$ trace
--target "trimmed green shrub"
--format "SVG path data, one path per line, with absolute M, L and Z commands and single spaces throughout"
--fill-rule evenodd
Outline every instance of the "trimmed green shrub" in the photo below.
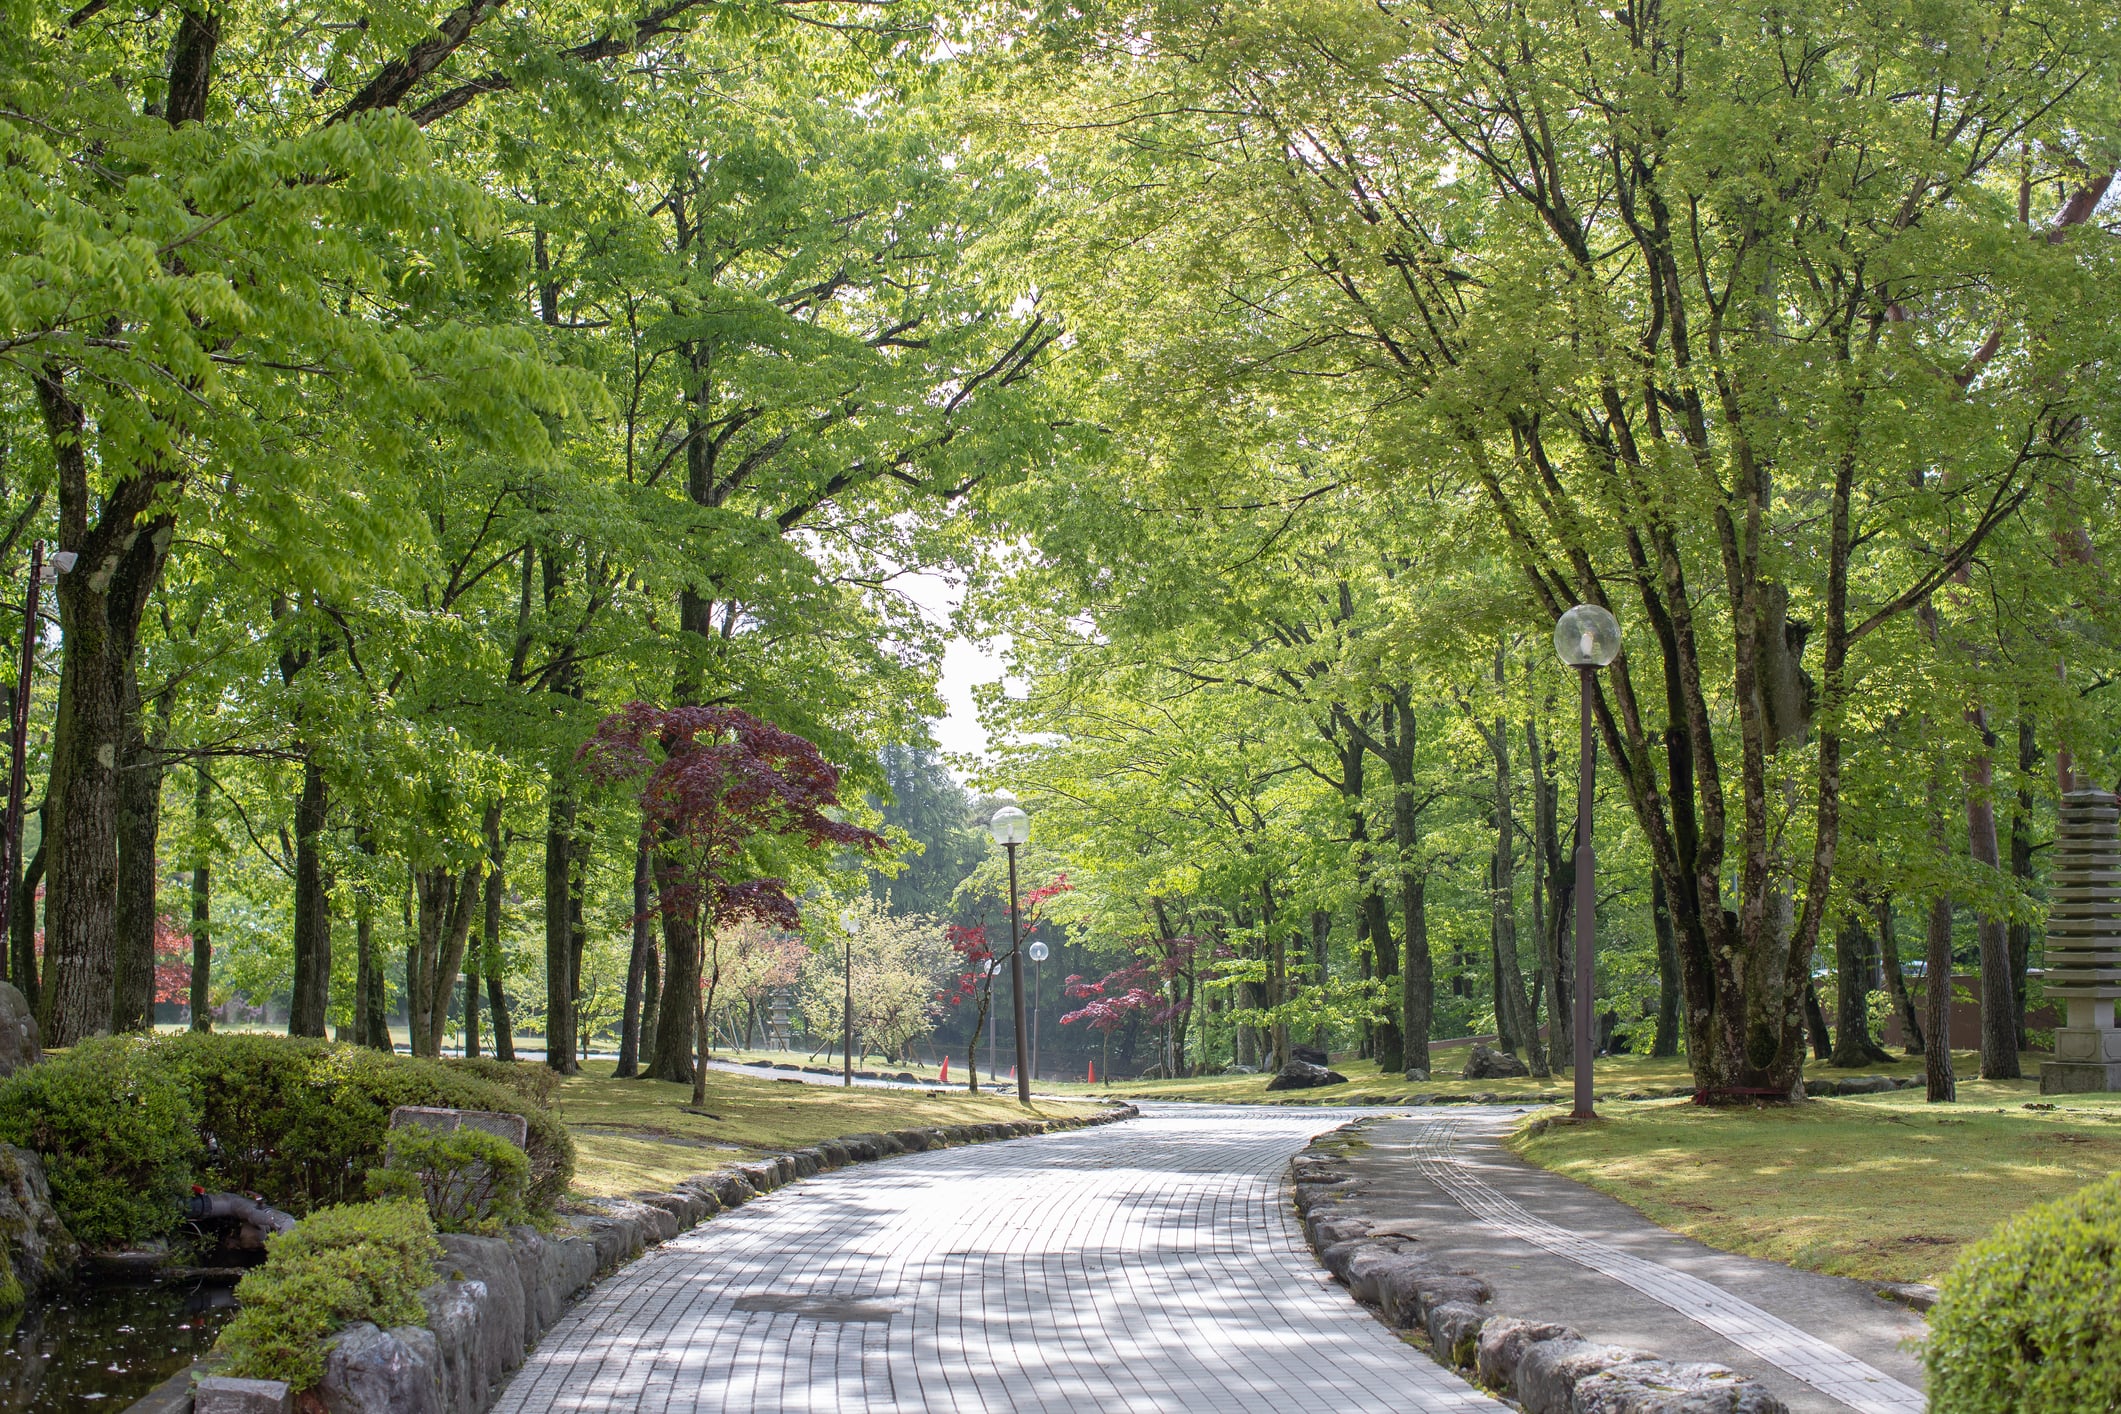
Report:
M 236 1377 L 284 1380 L 299 1390 L 315 1386 L 323 1376 L 330 1339 L 345 1325 L 366 1320 L 384 1328 L 426 1321 L 419 1292 L 436 1279 L 432 1263 L 443 1255 L 424 1205 L 416 1200 L 389 1198 L 374 1202 L 320 1209 L 291 1230 L 269 1240 L 266 1263 L 247 1274 L 235 1288 L 240 1310 L 219 1335 L 215 1349 L 229 1358 L 225 1373 Z
M 197 1097 L 199 1126 L 207 1144 L 207 1186 L 257 1192 L 297 1215 L 330 1204 L 357 1201 L 365 1195 L 367 1172 L 382 1165 L 390 1113 L 401 1104 L 521 1113 L 527 1122 L 530 1182 L 525 1200 L 533 1210 L 546 1211 L 563 1196 L 574 1169 L 573 1140 L 553 1113 L 525 1099 L 522 1092 L 437 1063 L 312 1038 L 187 1033 L 161 1042 Z
M 443 1057 L 439 1063 L 447 1069 L 511 1089 L 543 1110 L 552 1108 L 561 1080 L 560 1074 L 544 1064 L 506 1061 L 483 1057 Z
M 95 1037 L 21 1070 L 0 1085 L 0 1140 L 33 1150 L 43 1158 L 59 1216 L 78 1241 L 91 1248 L 124 1248 L 161 1237 L 176 1228 L 188 1185 L 202 1154 L 192 1097 L 184 1077 L 167 1065 L 161 1045 L 146 1036 Z
M 1944 1280 L 1922 1353 L 1929 1372 L 1929 1408 L 1951 1414 L 2048 1414 L 2052 1411 L 2121 1409 L 2121 1285 L 2114 1280 L 2121 1263 L 2121 1174 L 2059 1200 L 2025 1210 L 1967 1249 Z
M 391 1131 L 385 1167 L 369 1171 L 367 1182 L 371 1195 L 411 1197 L 422 1201 L 440 1231 L 489 1233 L 526 1219 L 524 1196 L 530 1174 L 526 1153 L 510 1141 L 480 1129 L 462 1128 L 451 1130 L 415 1125 Z

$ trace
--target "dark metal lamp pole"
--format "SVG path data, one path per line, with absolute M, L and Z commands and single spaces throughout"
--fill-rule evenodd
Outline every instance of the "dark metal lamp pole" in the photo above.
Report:
M 990 824 L 991 836 L 1007 851 L 1009 867 L 1011 946 L 1010 958 L 1018 1098 L 1021 1104 L 1030 1104 L 1030 1066 L 1025 1025 L 1025 1006 L 1018 897 L 1017 848 L 1028 841 L 1028 816 L 1014 805 L 1004 805 L 994 816 Z
M 1576 987 L 1573 1011 L 1574 1119 L 1595 1119 L 1593 1065 L 1596 1047 L 1595 1020 L 1595 876 L 1592 831 L 1595 760 L 1594 705 L 1596 694 L 1595 672 L 1613 661 L 1621 647 L 1620 627 L 1612 614 L 1602 606 L 1589 604 L 1573 607 L 1558 619 L 1555 631 L 1556 650 L 1563 663 L 1578 670 L 1581 692 L 1578 811 L 1575 894 L 1576 924 Z
M 843 1009 L 843 1087 L 851 1088 L 853 1078 L 851 1052 L 853 1032 L 852 1023 L 852 951 L 854 939 L 860 928 L 860 916 L 849 908 L 841 913 L 839 920 L 843 934 L 843 960 L 844 982 Z

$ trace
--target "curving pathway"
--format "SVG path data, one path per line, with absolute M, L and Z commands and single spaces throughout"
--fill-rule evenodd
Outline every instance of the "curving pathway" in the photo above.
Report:
M 1356 1111 L 1145 1105 L 1143 1118 L 1072 1133 L 897 1157 L 793 1184 L 668 1242 L 606 1280 L 549 1333 L 497 1402 L 499 1414 L 545 1411 L 751 1411 L 1211 1410 L 1218 1414 L 1327 1406 L 1339 1411 L 1499 1411 L 1501 1406 L 1397 1339 L 1332 1286 L 1303 1245 L 1281 1197 L 1286 1162 L 1313 1137 Z

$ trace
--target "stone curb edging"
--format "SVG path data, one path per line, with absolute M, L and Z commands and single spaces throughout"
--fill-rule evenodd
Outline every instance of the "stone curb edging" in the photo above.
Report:
M 441 1279 L 421 1292 L 428 1324 L 385 1331 L 363 1321 L 338 1334 L 319 1394 L 332 1414 L 481 1414 L 545 1332 L 596 1283 L 642 1253 L 725 1211 L 801 1178 L 892 1155 L 1070 1131 L 1139 1116 L 1132 1104 L 1111 1101 L 1108 1110 L 1088 1116 L 904 1128 L 848 1135 L 747 1161 L 683 1180 L 670 1191 L 568 1203 L 553 1234 L 516 1226 L 504 1238 L 440 1234 L 444 1255 L 435 1265 Z M 124 1414 L 192 1414 L 194 1378 L 212 1371 L 211 1356 L 174 1375 L 127 1408 Z
M 1666 1361 L 1649 1352 L 1592 1342 L 1564 1324 L 1519 1319 L 1483 1311 L 1494 1292 L 1486 1279 L 1464 1268 L 1449 1267 L 1412 1250 L 1415 1239 L 1402 1225 L 1365 1216 L 1349 1201 L 1362 1191 L 1341 1159 L 1350 1141 L 1375 1120 L 1365 1117 L 1322 1135 L 1292 1159 L 1290 1198 L 1319 1261 L 1351 1294 L 1396 1330 L 1419 1334 L 1439 1361 L 1467 1373 L 1489 1390 L 1512 1397 L 1531 1414 L 1788 1414 L 1787 1407 L 1765 1387 L 1719 1364 Z
M 1459 1105 L 1522 1105 L 1543 1106 L 1567 1102 L 1570 1096 L 1561 1090 L 1532 1093 L 1481 1092 L 1466 1094 L 1364 1094 L 1335 1097 L 1310 1091 L 1278 1092 L 1300 1096 L 1290 1101 L 1236 1100 L 1185 1095 L 1134 1095 L 1134 1099 L 1209 1104 L 1330 1104 L 1336 1107 Z M 1861 1075 L 1842 1078 L 1826 1077 L 1804 1081 L 1807 1099 L 1876 1094 L 1917 1087 L 1924 1083 L 1920 1076 Z M 1697 1091 L 1691 1086 L 1596 1091 L 1594 1098 L 1600 1101 L 1641 1101 L 1692 1097 Z

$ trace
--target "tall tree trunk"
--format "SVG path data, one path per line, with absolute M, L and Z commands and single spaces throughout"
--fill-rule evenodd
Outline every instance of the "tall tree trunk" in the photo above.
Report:
M 440 1056 L 449 1005 L 455 990 L 484 872 L 482 864 L 458 872 L 443 866 L 415 871 L 418 904 L 417 985 L 414 990 L 413 1050 L 417 1056 Z
M 1572 848 L 1565 856 L 1560 826 L 1559 783 L 1553 773 L 1554 755 L 1552 748 L 1542 743 L 1529 721 L 1527 725 L 1528 755 L 1533 773 L 1535 809 L 1535 848 L 1543 860 L 1540 873 L 1547 890 L 1539 946 L 1541 967 L 1549 978 L 1547 1055 L 1548 1073 L 1573 1069 L 1575 973 L 1574 950 L 1567 944 L 1573 919 L 1575 880 Z
M 356 916 L 357 1022 L 355 1032 L 355 1044 L 378 1050 L 394 1050 L 388 1023 L 386 977 L 374 938 L 373 903 L 363 896 L 356 904 Z
M 463 967 L 463 1026 L 464 1036 L 463 1055 L 468 1058 L 476 1058 L 482 1053 L 479 1021 L 480 980 L 479 961 L 482 948 L 467 945 Z
M 512 1063 L 515 1059 L 511 1019 L 505 992 L 505 971 L 501 947 L 501 931 L 504 882 L 504 845 L 498 813 L 490 816 L 490 827 L 487 832 L 488 866 L 484 893 L 483 944 L 485 979 L 492 1027 L 495 1057 Z
M 210 983 L 212 954 L 211 931 L 211 778 L 203 760 L 195 768 L 193 819 L 196 849 L 191 876 L 191 929 L 192 963 L 190 982 L 190 1029 L 201 1032 L 211 1031 Z
M 687 903 L 682 879 L 674 865 L 660 858 L 654 861 L 662 939 L 662 992 L 655 1025 L 654 1046 L 646 1072 L 649 1078 L 690 1083 L 694 1072 L 695 1033 L 702 964 L 699 933 L 694 913 Z
M 293 993 L 288 1025 L 288 1035 L 320 1037 L 326 1034 L 331 972 L 330 948 L 329 879 L 323 864 L 323 836 L 328 814 L 328 794 L 322 769 L 312 753 L 304 747 L 302 788 L 295 814 L 295 844 Z
M 656 1051 L 656 1037 L 661 1005 L 661 969 L 660 951 L 652 937 L 645 962 L 640 1048 L 641 1056 L 653 1056 Z
M 2030 896 L 2036 880 L 2031 823 L 2034 800 L 2030 782 L 2041 763 L 2032 717 L 2022 716 L 2018 726 L 2020 784 L 2015 797 L 2010 834 L 2010 864 L 2016 899 L 2020 904 Z M 2029 1048 L 2026 1023 L 2027 983 L 2033 928 L 2029 920 L 2020 916 L 2022 908 L 2015 910 L 2008 931 L 2016 1046 L 2021 1052 Z
M 1985 908 L 1977 914 L 1981 992 L 1980 1077 L 1987 1080 L 2016 1079 L 2021 1076 L 2017 1042 L 2017 1008 L 2006 916 Z M 1996 739 L 1982 707 L 1968 712 L 1968 719 L 1981 735 L 1982 747 L 1968 769 L 1966 806 L 1970 855 L 1996 885 L 2001 886 L 2001 863 L 1994 798 L 1993 753 Z
M 1384 984 L 1385 996 L 1395 999 L 1399 991 L 1400 960 L 1388 918 L 1388 908 L 1374 878 L 1368 818 L 1364 802 L 1366 753 L 1369 749 L 1368 717 L 1359 717 L 1336 703 L 1331 714 L 1332 730 L 1326 733 L 1341 767 L 1340 792 L 1349 815 L 1350 840 L 1358 871 L 1359 906 L 1365 925 L 1357 934 L 1359 954 L 1362 942 L 1368 941 L 1372 975 Z M 1393 1005 L 1383 1018 L 1365 1019 L 1371 1054 L 1383 1072 L 1404 1071 L 1406 1051 L 1399 1006 Z
M 78 556 L 74 571 L 59 575 L 56 590 L 64 652 L 51 747 L 51 775 L 46 794 L 49 877 L 45 913 L 46 954 L 39 1018 L 44 1045 L 61 1048 L 110 1028 L 115 967 L 119 752 L 124 740 L 124 674 L 137 648 L 139 625 L 174 531 L 170 514 L 150 515 L 174 472 L 166 468 L 106 470 L 121 477 L 99 497 L 92 495 L 86 417 L 64 385 L 63 376 L 46 369 L 33 376 L 52 450 L 59 496 L 59 545 Z
M 583 958 L 586 942 L 585 907 L 592 840 L 585 836 L 577 836 L 570 851 L 570 874 L 568 902 L 570 1009 L 575 1024 L 577 1041 L 573 1054 L 577 1065 L 586 1057 L 588 1046 L 588 1020 L 583 1005 Z
M 577 807 L 567 764 L 555 764 L 550 790 L 544 861 L 544 914 L 547 1012 L 546 1021 L 547 1066 L 562 1074 L 576 1074 L 580 1068 L 575 1051 L 573 936 L 571 900 L 573 838 Z
M 1398 861 L 1401 937 L 1400 962 L 1400 1017 L 1404 1067 L 1427 1071 L 1434 1016 L 1434 970 L 1427 925 L 1425 865 L 1421 857 L 1420 814 L 1424 804 L 1417 799 L 1415 771 L 1418 751 L 1418 725 L 1410 686 L 1402 684 L 1392 687 L 1384 709 L 1382 731 L 1381 753 L 1393 780 L 1393 837 Z M 1515 977 L 1516 959 L 1513 945 L 1507 964 L 1521 998 L 1522 980 Z
M 651 940 L 648 921 L 651 887 L 649 851 L 644 841 L 637 844 L 633 876 L 632 944 L 629 957 L 623 1006 L 620 1044 L 614 1078 L 630 1078 L 638 1072 L 642 995 Z
M 39 887 L 44 876 L 46 853 L 43 823 L 49 816 L 39 807 L 39 844 L 28 860 L 11 894 L 11 917 L 8 921 L 10 937 L 10 958 L 9 975 L 33 1010 L 38 1009 L 40 993 L 40 960 L 36 942 Z
M 1490 875 L 1490 916 L 1494 969 L 1495 1007 L 1499 1040 L 1505 1051 L 1530 1053 L 1538 1048 L 1537 1020 L 1532 1017 L 1518 953 L 1515 866 L 1516 830 L 1510 757 L 1510 726 L 1498 716 L 1487 738 L 1494 764 L 1493 795 L 1490 803 L 1495 839 Z M 1495 680 L 1500 688 L 1505 664 L 1499 648 L 1495 660 Z
M 1949 896 L 1941 893 L 1931 900 L 1926 937 L 1925 962 L 1925 1072 L 1927 1101 L 1934 1103 L 1952 1102 L 1957 1098 L 1951 1049 L 1952 955 L 1952 902 Z
M 115 1032 L 151 1029 L 153 1022 L 159 872 L 157 859 L 163 774 L 158 742 L 149 740 L 135 669 L 129 661 L 123 672 L 125 723 L 118 794 L 118 862 L 114 913 L 115 949 L 111 1029 Z
M 1891 1061 L 1891 1056 L 1878 1045 L 1869 1030 L 1868 998 L 1874 982 L 1875 968 L 1871 950 L 1871 939 L 1858 912 L 1852 910 L 1844 913 L 1836 933 L 1836 979 L 1837 997 L 1835 1041 L 1830 1060 L 1835 1067 L 1850 1068 Z
M 1877 899 L 1874 909 L 1877 922 L 1881 964 L 1888 992 L 1900 1017 L 1904 1036 L 1904 1053 L 1910 1057 L 1925 1054 L 1925 1040 L 1921 1020 L 1906 983 L 1900 957 L 1891 898 L 1884 896 Z
M 1814 1059 L 1828 1061 L 1832 1054 L 1833 1044 L 1824 1013 L 1815 985 L 1807 979 L 1803 991 L 1806 1029 L 1810 1037 Z
M 1681 998 L 1680 962 L 1670 908 L 1661 873 L 1652 869 L 1652 918 L 1657 947 L 1659 998 L 1651 1055 L 1655 1058 L 1676 1057 L 1679 1053 Z

